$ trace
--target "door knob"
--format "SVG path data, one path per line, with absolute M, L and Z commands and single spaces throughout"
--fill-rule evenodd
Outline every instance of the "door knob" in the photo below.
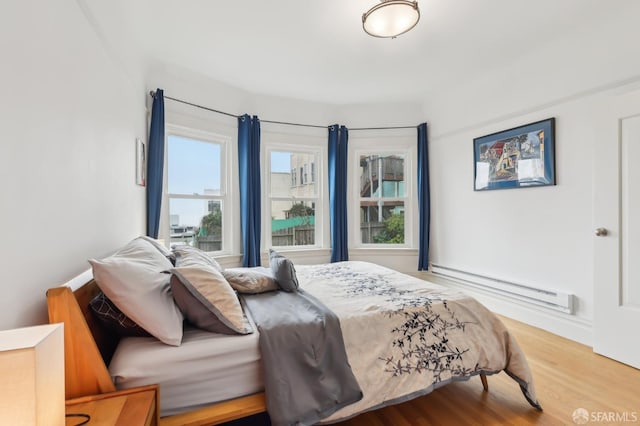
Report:
M 595 229 L 595 235 L 598 236 L 602 237 L 603 236 L 607 236 L 608 234 L 608 230 L 605 228 L 600 227 Z

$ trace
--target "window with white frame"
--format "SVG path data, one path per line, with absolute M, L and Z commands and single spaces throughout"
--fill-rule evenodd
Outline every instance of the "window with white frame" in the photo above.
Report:
M 227 142 L 222 138 L 211 134 L 181 129 L 169 129 L 167 139 L 167 175 L 165 189 L 169 219 L 169 245 L 187 244 L 209 252 L 219 252 L 227 250 L 228 243 L 224 238 L 229 224 L 227 212 L 229 204 L 226 182 L 227 159 L 226 154 Z
M 316 206 L 321 206 L 320 191 L 316 183 L 308 179 L 308 164 L 317 162 L 319 158 L 319 152 L 314 150 L 295 150 L 274 148 L 268 151 L 268 171 L 269 184 L 267 197 L 270 216 L 270 245 L 278 247 L 307 246 L 314 246 L 318 244 L 318 226 Z M 299 172 L 299 179 L 296 185 L 290 185 L 298 179 Z
M 405 245 L 407 228 L 410 224 L 405 222 L 405 210 L 408 206 L 408 197 L 405 178 L 406 174 L 406 152 L 399 152 L 395 153 L 360 153 L 358 160 L 359 167 L 357 185 L 359 185 L 358 210 L 360 243 L 364 245 Z

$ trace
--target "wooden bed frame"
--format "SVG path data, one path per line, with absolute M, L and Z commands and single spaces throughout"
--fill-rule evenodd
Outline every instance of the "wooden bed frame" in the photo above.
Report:
M 65 367 L 65 388 L 66 399 L 112 392 L 116 390 L 107 367 L 118 343 L 117 336 L 110 335 L 94 318 L 89 309 L 89 303 L 100 291 L 95 281 L 91 279 L 74 291 L 69 285 L 51 288 L 46 292 L 49 323 L 64 323 Z M 177 426 L 181 425 L 200 426 L 217 424 L 267 411 L 263 392 L 223 402 L 181 414 L 160 418 L 160 426 Z
M 100 291 L 89 270 L 65 285 L 49 289 L 46 294 L 47 300 L 49 323 L 64 323 L 65 367 L 65 387 L 66 399 L 112 392 L 116 390 L 107 367 L 118 343 L 118 338 L 108 333 L 94 318 L 89 309 L 89 303 Z M 267 411 L 264 392 L 213 404 L 209 406 L 184 413 L 161 418 L 160 426 L 177 426 L 181 425 L 200 426 L 218 424 Z M 481 372 L 480 377 L 485 391 L 489 390 L 485 374 Z M 77 290 L 72 289 L 74 280 L 78 286 Z

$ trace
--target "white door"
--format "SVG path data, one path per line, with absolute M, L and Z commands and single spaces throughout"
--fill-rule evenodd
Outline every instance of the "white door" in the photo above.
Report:
M 594 351 L 640 369 L 640 90 L 628 94 L 613 96 L 611 104 L 607 103 L 602 119 L 595 148 L 594 213 L 594 281 L 595 291 L 594 314 Z

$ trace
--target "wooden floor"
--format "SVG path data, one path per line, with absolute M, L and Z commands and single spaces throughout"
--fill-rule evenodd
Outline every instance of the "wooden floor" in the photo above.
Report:
M 524 398 L 517 383 L 503 373 L 488 377 L 489 392 L 484 392 L 479 378 L 473 378 L 467 382 L 452 383 L 427 395 L 402 404 L 363 414 L 336 425 L 347 426 L 362 426 L 391 425 L 395 426 L 434 425 L 574 425 L 572 415 L 577 408 L 584 408 L 597 420 L 587 424 L 640 424 L 640 371 L 604 357 L 594 354 L 591 348 L 516 321 L 501 317 L 507 326 L 516 337 L 528 358 L 535 382 L 539 400 L 545 411 L 540 412 L 529 405 Z M 250 425 L 269 424 L 266 416 L 248 419 Z M 628 422 L 604 420 L 607 416 L 626 416 Z M 620 421 L 626 417 L 617 417 Z

